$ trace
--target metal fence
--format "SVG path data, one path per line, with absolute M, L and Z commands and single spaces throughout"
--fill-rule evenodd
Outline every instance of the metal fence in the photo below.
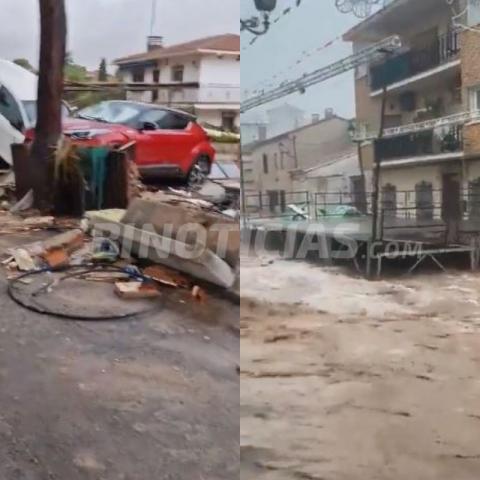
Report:
M 307 191 L 290 192 L 280 191 L 266 191 L 268 192 L 250 193 L 245 194 L 245 209 L 244 216 L 248 219 L 272 219 L 291 218 L 300 219 L 301 216 L 305 219 L 311 219 L 311 207 L 310 196 Z
M 430 184 L 419 184 L 416 190 L 401 191 L 384 189 L 380 193 L 377 222 L 379 239 L 402 237 L 418 238 L 423 237 L 439 240 L 465 232 L 472 234 L 480 234 L 480 186 L 459 191 L 459 197 L 453 200 L 440 189 L 432 189 Z M 305 191 L 291 192 L 274 192 L 270 192 L 245 195 L 245 206 L 244 219 L 268 220 L 279 220 L 286 222 L 296 222 L 300 221 L 319 223 L 335 218 L 337 222 L 352 222 L 355 218 L 363 223 L 372 221 L 373 193 L 358 194 L 340 191 L 334 192 L 309 192 Z

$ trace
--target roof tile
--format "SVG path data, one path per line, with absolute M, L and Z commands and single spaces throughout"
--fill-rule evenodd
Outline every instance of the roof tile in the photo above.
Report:
M 236 34 L 223 34 L 199 39 L 188 42 L 173 45 L 155 49 L 151 51 L 120 58 L 114 61 L 115 64 L 120 65 L 136 62 L 140 62 L 160 59 L 177 55 L 183 55 L 191 53 L 195 53 L 201 50 L 211 50 L 231 52 L 235 53 L 240 52 L 240 37 Z

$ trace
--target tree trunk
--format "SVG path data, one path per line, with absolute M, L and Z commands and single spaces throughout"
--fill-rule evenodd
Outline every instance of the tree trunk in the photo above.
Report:
M 50 173 L 51 159 L 62 130 L 62 103 L 64 66 L 66 51 L 66 16 L 64 0 L 39 0 L 41 21 L 41 39 L 38 89 L 38 116 L 35 134 L 35 140 L 32 147 L 31 162 L 33 173 L 33 184 L 35 203 L 35 207 L 45 212 L 51 208 L 52 178 Z

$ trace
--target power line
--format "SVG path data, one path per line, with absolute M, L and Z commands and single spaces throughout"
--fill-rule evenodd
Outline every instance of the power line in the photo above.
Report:
M 309 74 L 305 74 L 301 77 L 295 80 L 289 81 L 269 91 L 245 100 L 241 105 L 241 113 L 297 92 L 303 94 L 307 88 L 314 85 L 325 81 L 373 60 L 377 56 L 384 53 L 389 53 L 401 47 L 402 43 L 398 36 L 393 36 L 385 39 L 374 45 L 325 67 L 317 70 Z
M 301 6 L 303 0 L 294 0 L 294 5 L 291 5 L 285 8 L 275 17 L 273 19 L 268 16 L 268 28 L 267 26 L 265 34 L 270 30 L 271 26 L 276 24 L 285 17 L 293 12 L 297 8 Z M 257 42 L 261 35 L 256 35 L 250 40 L 249 45 L 242 48 L 243 51 L 247 50 L 251 46 L 256 42 Z
M 249 89 L 253 94 L 260 93 L 263 89 L 275 86 L 278 82 L 278 78 L 289 73 L 308 60 L 314 55 L 332 46 L 338 41 L 342 40 L 342 35 L 340 35 L 319 46 L 312 49 L 304 50 L 297 59 L 285 68 L 279 70 L 273 75 L 255 84 Z M 244 90 L 245 93 L 247 90 Z

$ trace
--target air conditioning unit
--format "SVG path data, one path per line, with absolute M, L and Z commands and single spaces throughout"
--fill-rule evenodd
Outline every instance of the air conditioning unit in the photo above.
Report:
M 416 107 L 416 96 L 415 92 L 410 91 L 404 93 L 400 95 L 399 100 L 400 108 L 402 111 L 409 112 L 415 111 Z

